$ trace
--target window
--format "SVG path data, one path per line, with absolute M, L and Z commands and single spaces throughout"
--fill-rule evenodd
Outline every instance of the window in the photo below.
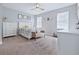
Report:
M 65 12 L 61 13 L 58 13 L 57 16 L 57 31 L 59 31 L 68 32 L 69 30 L 69 12 Z
M 33 28 L 34 26 L 34 18 L 35 17 L 31 16 L 30 24 Z
M 31 17 L 30 17 L 26 20 L 20 21 L 19 24 L 19 28 L 25 28 L 23 27 L 32 28 L 34 25 L 34 19 L 32 15 Z M 26 18 L 26 17 L 25 16 L 25 18 Z
M 37 17 L 37 28 L 42 28 L 42 17 Z

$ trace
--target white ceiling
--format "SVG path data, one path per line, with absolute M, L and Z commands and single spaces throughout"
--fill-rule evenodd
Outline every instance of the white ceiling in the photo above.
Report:
M 44 12 L 46 12 L 60 8 L 68 6 L 74 4 L 72 3 L 40 3 L 40 7 L 46 10 L 42 11 L 38 11 L 32 10 L 30 9 L 34 8 L 35 3 L 3 3 L 0 5 L 6 6 L 6 7 L 14 9 L 20 11 L 27 12 L 27 13 L 35 15 L 40 14 Z

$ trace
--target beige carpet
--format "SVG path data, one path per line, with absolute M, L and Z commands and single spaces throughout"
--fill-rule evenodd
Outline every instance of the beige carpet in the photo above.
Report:
M 44 38 L 40 38 L 35 41 L 36 40 L 28 40 L 22 37 L 18 36 L 17 37 L 13 37 L 5 38 L 3 39 L 3 43 L 4 44 L 0 45 L 0 55 L 51 55 L 56 54 L 56 43 L 57 39 L 56 38 L 48 37 Z

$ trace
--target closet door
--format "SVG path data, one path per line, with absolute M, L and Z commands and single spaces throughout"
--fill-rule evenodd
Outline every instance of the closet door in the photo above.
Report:
M 16 35 L 17 33 L 17 23 L 13 22 L 4 22 L 3 25 L 3 37 Z

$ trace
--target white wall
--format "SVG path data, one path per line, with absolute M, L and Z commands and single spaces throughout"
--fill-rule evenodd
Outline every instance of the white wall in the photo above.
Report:
M 2 16 L 2 6 L 0 4 L 0 19 Z
M 28 23 L 30 21 L 31 17 L 32 15 L 33 17 L 33 15 L 19 11 L 8 8 L 0 5 L 0 19 L 4 18 L 2 17 L 6 17 L 8 18 L 4 21 L 7 22 L 12 22 L 13 24 L 13 22 L 17 23 L 17 25 L 16 26 L 18 27 L 18 21 L 19 21 L 23 22 L 21 21 Z M 18 19 L 18 14 L 21 14 L 29 16 L 28 17 L 28 19 Z M 2 40 L 2 26 L 0 22 L 0 43 Z M 14 28 L 18 29 L 16 27 Z M 6 29 L 7 29 L 7 28 L 6 27 Z M 16 32 L 17 32 L 17 31 L 16 30 Z
M 33 30 L 36 31 L 37 29 L 37 17 L 38 16 L 34 15 L 34 26 Z
M 37 15 L 42 17 L 42 29 L 45 30 L 46 33 L 52 33 L 56 32 L 57 22 L 56 18 L 56 14 L 53 12 L 51 12 L 47 13 L 49 12 L 43 14 Z M 46 19 L 49 18 L 49 21 Z
M 62 8 L 54 10 L 53 11 L 41 14 L 38 16 L 42 16 L 43 18 L 43 27 L 45 28 L 47 32 L 55 32 L 56 30 L 57 22 L 56 24 L 57 17 L 57 13 L 59 13 L 67 11 L 69 12 L 69 31 L 70 32 L 66 33 L 61 32 L 63 33 L 57 33 L 58 37 L 58 54 L 79 54 L 79 30 L 77 29 L 76 28 L 77 25 L 75 24 L 78 22 L 77 11 L 77 4 L 73 4 L 73 5 Z M 50 19 L 50 21 L 46 21 L 47 17 L 51 18 Z
M 31 15 L 20 11 L 15 10 L 2 6 L 2 17 L 7 17 L 7 20 L 6 18 L 5 23 L 8 22 L 13 24 L 13 23 L 17 26 L 15 26 L 15 30 L 16 30 L 18 29 L 18 22 L 24 22 L 29 23 L 30 18 L 31 20 Z M 18 19 L 18 14 L 27 15 L 29 17 L 26 19 Z M 5 30 L 5 33 L 3 32 L 4 35 L 6 33 L 7 34 Z M 7 27 L 6 30 L 8 29 Z M 16 32 L 18 31 L 14 31 Z M 4 25 L 4 27 L 5 27 L 5 26 Z M 17 27 L 17 28 L 16 29 L 16 27 Z M 9 32 L 10 32 L 10 31 L 9 30 Z M 16 34 L 17 36 L 17 33 Z M 16 24 L 17 24 L 17 25 L 16 25 Z
M 42 25 L 44 30 L 45 30 L 46 33 L 51 33 L 56 32 L 57 23 L 56 22 L 56 16 L 52 16 L 57 14 L 48 14 L 46 15 L 41 16 L 43 17 Z M 49 18 L 49 21 L 46 19 Z
M 23 19 L 19 20 L 21 19 L 18 19 L 18 14 L 26 15 L 29 16 L 28 19 L 31 19 L 30 15 L 31 16 L 30 14 L 19 11 L 15 10 L 2 6 L 2 16 L 7 17 L 7 20 L 5 21 L 11 22 L 22 21 L 26 21 L 26 19 L 21 20 Z
M 46 31 L 50 33 L 51 32 L 56 32 L 56 28 L 57 22 L 56 23 L 57 17 L 57 13 L 59 13 L 67 11 L 69 12 L 69 32 L 78 32 L 78 30 L 76 28 L 76 24 L 78 20 L 77 13 L 77 4 L 75 4 L 62 8 L 58 9 L 45 13 L 39 15 L 37 16 L 42 16 L 43 18 L 43 26 L 46 30 Z M 50 20 L 48 22 L 47 19 L 49 16 Z

